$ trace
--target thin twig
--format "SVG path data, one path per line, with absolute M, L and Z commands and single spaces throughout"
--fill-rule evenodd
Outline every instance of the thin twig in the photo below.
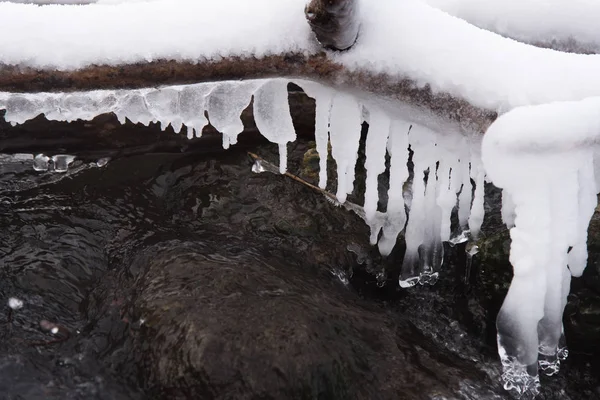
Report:
M 333 201 L 337 202 L 337 199 L 335 195 L 325 190 L 306 181 L 299 177 L 288 172 L 285 172 L 284 175 L 312 189 L 324 195 L 329 198 Z M 259 162 L 267 166 L 272 167 L 272 169 L 277 169 L 278 167 L 255 154 L 256 153 L 248 152 L 248 153 L 254 160 Z

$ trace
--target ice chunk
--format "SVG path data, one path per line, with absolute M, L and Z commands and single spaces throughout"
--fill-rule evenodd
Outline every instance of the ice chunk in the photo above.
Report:
M 23 300 L 14 297 L 10 297 L 12 298 L 9 298 L 8 303 L 9 308 L 13 310 L 18 310 L 22 308 L 23 308 L 24 304 Z
M 69 155 L 54 155 L 52 158 L 53 163 L 55 172 L 62 173 L 67 172 L 69 169 L 70 164 L 72 164 L 75 159 L 75 156 Z
M 362 109 L 353 95 L 340 92 L 334 96 L 332 106 L 330 118 L 330 136 L 332 148 L 332 155 L 337 164 L 337 185 L 338 185 L 336 197 L 340 203 L 345 203 L 348 192 L 351 192 L 354 182 L 349 180 L 354 176 L 354 172 L 359 146 L 362 118 Z
M 39 154 L 34 157 L 33 168 L 36 171 L 41 172 L 48 171 L 50 158 L 47 156 L 43 154 Z
M 271 142 L 279 144 L 280 158 L 280 172 L 285 174 L 287 167 L 287 143 L 296 139 L 296 134 L 290 112 L 287 86 L 289 81 L 281 79 L 275 79 L 265 82 L 254 94 L 254 102 L 253 106 L 255 122 L 261 134 Z

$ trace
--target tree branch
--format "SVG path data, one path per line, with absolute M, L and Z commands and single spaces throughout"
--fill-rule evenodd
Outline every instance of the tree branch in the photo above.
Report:
M 346 50 L 353 46 L 358 37 L 360 24 L 357 15 L 357 0 L 311 0 L 305 9 L 305 14 L 308 21 L 319 42 L 327 48 L 335 50 Z
M 261 58 L 247 58 L 231 57 L 212 62 L 192 63 L 165 61 L 115 66 L 92 66 L 73 71 L 39 70 L 27 68 L 0 66 L 0 91 L 15 92 L 44 92 L 85 91 L 101 89 L 130 89 L 165 85 L 188 84 L 210 81 L 251 79 L 279 77 L 300 78 L 318 82 L 341 89 L 361 90 L 394 100 L 400 101 L 422 112 L 446 121 L 454 122 L 464 132 L 484 132 L 497 116 L 495 112 L 476 107 L 463 100 L 444 93 L 433 93 L 429 87 L 420 87 L 411 80 L 400 77 L 373 73 L 367 70 L 352 71 L 334 62 L 324 54 L 307 57 L 303 55 L 289 54 L 268 56 Z

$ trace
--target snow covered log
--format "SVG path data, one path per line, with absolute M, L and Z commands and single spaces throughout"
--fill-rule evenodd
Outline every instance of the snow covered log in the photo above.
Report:
M 336 50 L 346 50 L 353 46 L 358 37 L 360 24 L 357 13 L 358 0 L 311 0 L 306 7 L 305 12 L 308 21 L 319 42 L 324 46 Z
M 0 25 L 0 37 L 14 38 L 3 43 L 0 59 L 0 92 L 68 91 L 119 88 L 134 88 L 213 81 L 276 77 L 299 78 L 316 81 L 340 90 L 363 91 L 397 101 L 395 106 L 404 118 L 438 131 L 484 132 L 498 114 L 519 106 L 558 101 L 574 101 L 600 94 L 600 55 L 587 56 L 550 51 L 519 43 L 481 29 L 421 2 L 385 0 L 374 2 L 358 0 L 357 19 L 361 24 L 359 41 L 346 52 L 324 52 L 306 20 L 305 10 L 308 0 L 207 1 L 179 1 L 156 0 L 149 2 L 126 2 L 118 5 L 104 3 L 81 6 L 40 6 L 0 2 L 0 13 L 8 22 Z M 102 21 L 111 21 L 110 30 Z
M 91 66 L 72 71 L 46 70 L 20 67 L 0 66 L 0 91 L 13 92 L 52 92 L 85 91 L 100 89 L 127 89 L 214 81 L 269 78 L 291 76 L 300 77 L 343 89 L 350 88 L 372 93 L 413 106 L 421 114 L 430 115 L 437 119 L 450 119 L 466 132 L 484 132 L 497 116 L 496 112 L 477 107 L 462 99 L 446 93 L 434 93 L 429 86 L 421 87 L 412 80 L 362 70 L 352 71 L 337 63 L 323 54 L 307 57 L 295 54 L 266 56 L 261 58 L 245 58 L 233 57 L 201 63 L 195 63 L 172 61 L 158 61 L 115 66 Z
M 531 1 L 513 0 L 421 0 L 426 3 L 481 28 L 521 42 L 541 47 L 567 52 L 585 54 L 595 54 L 600 53 L 600 28 L 597 22 L 600 18 L 600 3 L 586 0 L 572 0 L 568 2 L 561 0 Z

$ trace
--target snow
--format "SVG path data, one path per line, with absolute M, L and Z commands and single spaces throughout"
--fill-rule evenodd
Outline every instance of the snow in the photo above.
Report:
M 561 351 L 560 342 L 563 334 L 562 316 L 569 291 L 571 276 L 580 276 L 587 263 L 587 227 L 597 204 L 597 189 L 594 174 L 594 145 L 600 136 L 600 98 L 592 98 L 576 102 L 562 102 L 518 108 L 500 117 L 488 130 L 482 144 L 483 161 L 489 178 L 497 186 L 503 188 L 503 197 L 511 199 L 502 216 L 512 227 L 510 232 L 512 241 L 510 259 L 514 269 L 514 277 L 498 318 L 498 343 L 505 371 L 504 378 L 506 387 L 535 387 L 539 382 L 535 376 L 531 376 L 531 369 L 537 370 L 539 349 L 541 359 L 540 368 L 550 375 L 559 370 Z
M 83 6 L 38 6 L 0 2 L 0 12 L 5 21 L 0 27 L 0 37 L 14 38 L 4 42 L 0 63 L 50 69 L 71 70 L 94 64 L 113 65 L 167 59 L 197 62 L 230 56 L 253 57 L 286 53 L 313 54 L 319 50 L 303 14 L 304 0 L 256 0 L 248 3 L 235 0 L 158 0 L 149 2 L 129 2 L 121 4 L 95 4 Z M 445 92 L 464 99 L 474 105 L 503 112 L 519 106 L 581 99 L 600 94 L 600 55 L 589 56 L 563 53 L 522 44 L 481 29 L 417 0 L 380 0 L 376 2 L 361 0 L 359 12 L 362 25 L 359 41 L 350 51 L 330 56 L 351 70 L 362 70 L 413 79 L 420 86 L 429 85 L 434 92 Z M 105 22 L 110 20 L 110 30 Z
M 465 20 L 481 28 L 527 43 L 551 45 L 564 45 L 575 41 L 581 48 L 596 52 L 600 51 L 600 27 L 597 22 L 600 18 L 600 2 L 593 0 L 571 0 L 567 2 L 563 0 L 526 1 L 520 0 L 423 0 L 425 3 Z
M 93 4 L 82 6 L 65 6 L 57 5 L 37 6 L 29 4 L 0 3 L 0 13 L 3 17 L 3 22 L 0 26 L 0 37 L 13 38 L 3 43 L 0 64 L 71 70 L 94 64 L 105 64 L 112 65 L 166 59 L 194 61 L 214 60 L 231 55 L 260 57 L 265 55 L 292 52 L 303 52 L 315 47 L 303 13 L 305 0 L 258 0 L 247 2 L 236 0 L 157 0 L 148 2 L 127 2 L 120 4 Z
M 363 23 L 358 45 L 352 50 L 335 58 L 353 69 L 363 69 L 395 75 L 399 73 L 414 80 L 420 85 L 429 84 L 434 92 L 446 92 L 465 99 L 474 105 L 503 112 L 518 106 L 544 103 L 561 100 L 577 100 L 600 94 L 600 78 L 596 72 L 600 67 L 600 56 L 571 54 L 526 45 L 483 30 L 418 1 L 405 1 L 381 0 L 375 5 L 363 4 Z

